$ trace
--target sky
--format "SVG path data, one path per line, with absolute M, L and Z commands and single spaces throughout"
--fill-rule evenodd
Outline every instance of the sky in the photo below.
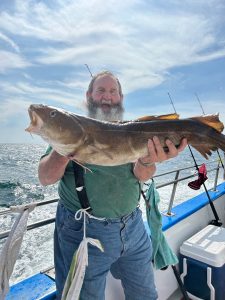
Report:
M 36 136 L 31 137 L 24 129 L 29 125 L 28 106 L 33 103 L 41 103 L 58 107 L 80 114 L 86 115 L 84 102 L 86 89 L 91 78 L 85 65 L 87 64 L 93 74 L 103 70 L 110 70 L 119 78 L 123 88 L 125 113 L 126 120 L 146 115 L 160 115 L 174 112 L 170 97 L 173 101 L 176 111 L 184 118 L 204 114 L 213 114 L 219 112 L 221 121 L 225 122 L 225 0 L 170 0 L 166 1 L 136 0 L 69 0 L 0 0 L 0 143 L 40 143 L 41 139 Z M 197 99 L 201 100 L 202 110 Z

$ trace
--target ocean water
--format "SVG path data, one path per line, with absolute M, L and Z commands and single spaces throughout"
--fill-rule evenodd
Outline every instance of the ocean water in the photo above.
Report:
M 15 205 L 57 198 L 57 185 L 42 187 L 39 182 L 37 173 L 38 165 L 41 155 L 45 153 L 46 145 L 12 144 L 0 144 L 0 211 L 5 209 L 6 206 Z M 52 265 L 53 265 L 53 244 L 52 240 L 54 228 L 53 224 L 29 231 L 25 234 L 20 253 L 11 278 L 11 283 L 20 280 Z M 46 210 L 46 206 L 37 207 L 29 216 L 28 224 L 52 217 L 54 217 L 56 208 L 56 203 L 49 205 Z M 11 228 L 17 214 L 8 214 L 0 217 L 0 231 L 3 232 Z M 0 240 L 0 251 L 5 240 Z
M 38 180 L 37 170 L 39 161 L 41 156 L 45 151 L 47 145 L 29 144 L 0 144 L 0 212 L 12 205 L 15 205 L 57 198 L 57 184 L 45 187 L 41 186 Z M 20 253 L 11 278 L 11 283 L 18 281 L 24 278 L 49 267 L 53 265 L 53 241 L 54 223 L 43 227 L 28 231 L 25 235 Z M 188 149 L 186 149 L 176 158 L 158 165 L 157 171 L 156 175 L 178 169 L 194 165 L 193 160 Z M 202 187 L 199 191 L 192 190 L 186 185 L 196 177 L 188 180 L 183 181 L 178 184 L 175 198 L 174 205 L 178 204 L 204 191 Z M 28 224 L 55 216 L 56 206 L 56 202 L 47 206 L 37 207 L 30 215 Z M 158 189 L 161 198 L 160 207 L 161 210 L 166 210 L 168 206 L 172 189 L 172 185 Z M 0 215 L 0 233 L 10 229 L 16 217 L 16 214 L 7 214 L 5 215 Z M 155 184 L 159 185 L 175 178 L 175 173 L 160 177 L 155 177 Z M 208 173 L 208 179 L 206 182 L 207 189 L 211 189 L 214 185 L 215 171 Z M 211 158 L 208 168 L 209 171 L 218 164 L 218 157 L 215 152 Z M 195 168 L 181 172 L 180 177 L 191 175 L 196 173 Z M 198 164 L 205 163 L 207 161 L 194 151 L 195 156 Z M 223 181 L 223 171 L 221 170 L 219 174 L 218 184 Z M 144 201 L 141 201 L 141 208 L 145 219 L 145 212 Z M 0 240 L 0 251 L 5 240 Z M 144 189 L 148 188 L 144 185 Z

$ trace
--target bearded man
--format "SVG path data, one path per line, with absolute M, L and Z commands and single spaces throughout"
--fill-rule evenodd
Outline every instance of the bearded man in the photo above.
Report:
M 84 172 L 81 179 L 83 182 L 82 191 L 85 191 L 85 200 L 88 204 L 90 215 L 86 222 L 87 237 L 98 239 L 102 244 L 104 252 L 93 246 L 89 245 L 89 259 L 79 300 L 105 300 L 105 292 L 106 276 L 110 270 L 115 277 L 120 279 L 123 286 L 126 300 L 157 300 L 157 292 L 155 287 L 151 259 L 152 247 L 150 239 L 145 229 L 142 219 L 142 214 L 139 208 L 140 192 L 140 182 L 146 181 L 152 177 L 156 170 L 156 163 L 164 161 L 175 156 L 186 147 L 186 139 L 182 140 L 178 150 L 170 140 L 165 141 L 169 150 L 166 154 L 156 136 L 147 144 L 149 155 L 141 157 L 134 163 L 111 167 L 92 165 L 85 165 L 92 172 Z M 39 168 L 39 179 L 42 185 L 48 185 L 59 181 L 58 190 L 60 200 L 59 200 L 56 217 L 54 237 L 54 254 L 56 277 L 57 299 L 61 299 L 63 289 L 73 256 L 83 238 L 84 220 L 75 220 L 75 213 L 85 207 L 82 202 L 83 198 L 77 185 L 77 170 L 72 158 L 63 157 L 50 147 L 40 161 Z M 108 121 L 123 120 L 123 96 L 120 82 L 111 72 L 105 71 L 94 76 L 91 81 L 86 94 L 88 113 L 89 117 Z

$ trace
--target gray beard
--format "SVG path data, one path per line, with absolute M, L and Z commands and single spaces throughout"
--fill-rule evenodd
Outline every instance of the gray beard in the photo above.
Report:
M 115 121 L 122 121 L 123 119 L 124 108 L 123 107 L 121 103 L 114 105 L 112 105 L 110 110 L 109 112 L 105 112 L 101 109 L 101 105 L 98 104 L 94 102 L 92 98 L 89 98 L 87 101 L 88 115 L 91 119 L 92 118 L 105 121 L 110 121 L 108 122 Z

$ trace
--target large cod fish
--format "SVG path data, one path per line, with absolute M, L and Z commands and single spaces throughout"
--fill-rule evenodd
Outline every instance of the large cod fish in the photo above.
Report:
M 178 115 L 174 114 L 168 115 L 144 117 L 134 121 L 120 122 L 105 122 L 74 114 L 60 109 L 44 105 L 30 105 L 28 112 L 30 116 L 31 122 L 26 131 L 39 135 L 48 143 L 52 146 L 55 151 L 64 156 L 71 157 L 73 156 L 76 161 L 82 164 L 86 163 L 107 166 L 114 166 L 136 161 L 139 157 L 148 155 L 147 141 L 155 136 L 158 136 L 163 146 L 165 151 L 169 151 L 164 141 L 168 138 L 178 147 L 182 138 L 187 138 L 188 143 L 198 151 L 207 159 L 210 154 L 217 149 L 221 149 L 225 152 L 225 135 L 221 134 L 224 128 L 223 123 L 219 121 L 218 115 L 209 115 L 184 119 L 178 119 Z

